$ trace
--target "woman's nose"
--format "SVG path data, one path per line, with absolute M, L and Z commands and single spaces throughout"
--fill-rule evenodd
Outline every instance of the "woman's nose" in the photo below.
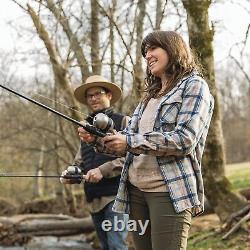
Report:
M 148 59 L 151 55 L 150 51 L 147 51 L 146 54 L 145 58 Z
M 151 52 L 147 51 L 146 54 L 145 58 L 147 61 L 152 57 Z

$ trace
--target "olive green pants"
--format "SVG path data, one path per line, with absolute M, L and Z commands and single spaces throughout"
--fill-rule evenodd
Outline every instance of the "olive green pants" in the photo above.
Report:
M 161 192 L 144 192 L 129 183 L 128 187 L 130 199 L 130 220 L 136 220 L 138 225 L 139 221 L 144 225 L 145 221 L 149 219 L 149 223 L 144 234 L 142 235 L 137 231 L 132 232 L 136 250 L 185 250 L 187 246 L 188 233 L 191 223 L 191 213 L 189 209 L 181 213 L 176 213 L 173 208 L 170 198 L 169 193 Z

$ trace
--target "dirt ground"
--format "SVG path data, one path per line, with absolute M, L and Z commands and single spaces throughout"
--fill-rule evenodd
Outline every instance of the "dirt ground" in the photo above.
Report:
M 204 215 L 193 218 L 192 223 L 191 229 L 190 231 L 190 235 L 192 235 L 194 233 L 199 232 L 205 229 L 208 230 L 212 229 L 216 229 L 220 228 L 220 224 L 219 217 L 215 214 L 207 214 L 209 215 Z

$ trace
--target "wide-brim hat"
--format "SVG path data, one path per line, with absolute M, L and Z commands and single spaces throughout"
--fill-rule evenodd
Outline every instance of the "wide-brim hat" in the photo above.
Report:
M 105 78 L 101 76 L 97 75 L 94 75 L 87 78 L 85 83 L 75 89 L 74 94 L 75 97 L 80 103 L 87 104 L 86 93 L 87 89 L 94 87 L 102 87 L 108 89 L 112 94 L 112 98 L 110 102 L 111 105 L 118 101 L 120 98 L 122 94 L 122 91 L 120 87 L 114 83 L 113 83 L 109 81 Z

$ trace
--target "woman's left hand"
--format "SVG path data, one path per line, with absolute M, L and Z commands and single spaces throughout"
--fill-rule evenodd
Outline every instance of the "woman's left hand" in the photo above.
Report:
M 114 135 L 110 135 L 106 136 L 102 139 L 106 147 L 110 150 L 114 151 L 118 153 L 122 153 L 125 152 L 127 145 L 126 135 L 123 135 L 118 133 Z

